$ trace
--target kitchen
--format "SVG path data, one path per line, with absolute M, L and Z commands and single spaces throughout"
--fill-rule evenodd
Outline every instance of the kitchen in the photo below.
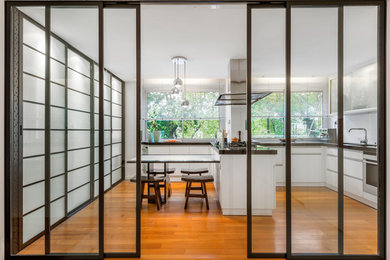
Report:
M 36 43 L 36 39 L 44 39 L 45 19 L 43 7 L 19 7 L 15 13 L 19 15 L 25 61 L 34 60 L 22 68 L 27 91 L 23 92 L 23 126 L 25 139 L 23 160 L 26 183 L 21 186 L 24 204 L 17 204 L 24 216 L 19 231 L 22 237 L 14 252 L 20 255 L 43 254 L 47 248 L 44 217 L 46 207 L 52 208 L 50 227 L 51 253 L 96 253 L 99 247 L 99 216 L 104 213 L 104 252 L 108 254 L 138 252 L 142 240 L 142 254 L 152 257 L 173 253 L 181 259 L 190 254 L 199 257 L 224 257 L 260 254 L 285 257 L 288 249 L 292 254 L 329 255 L 338 254 L 341 247 L 346 255 L 376 255 L 380 249 L 380 181 L 379 166 L 380 128 L 379 65 L 378 6 L 346 6 L 343 10 L 343 38 L 340 43 L 339 7 L 295 6 L 289 9 L 291 20 L 287 23 L 287 9 L 283 7 L 271 8 L 226 3 L 222 4 L 145 4 L 135 8 L 104 8 L 104 67 L 98 66 L 99 57 L 97 8 L 52 8 L 52 50 L 50 58 L 53 74 L 50 82 L 53 95 L 49 105 L 28 89 L 31 78 L 42 80 L 46 74 L 34 64 L 45 60 L 43 46 Z M 42 159 L 42 154 L 49 158 L 56 173 L 49 174 L 50 180 L 33 178 L 37 161 Z M 39 140 L 39 153 L 35 149 L 34 136 L 28 133 L 51 132 L 49 155 Z M 51 125 L 46 126 L 37 105 L 51 108 Z M 49 202 L 43 203 L 48 192 L 52 192 Z M 65 237 L 74 237 L 73 241 L 63 243 Z M 79 26 L 86 16 L 89 22 Z M 135 25 L 141 23 L 140 35 Z

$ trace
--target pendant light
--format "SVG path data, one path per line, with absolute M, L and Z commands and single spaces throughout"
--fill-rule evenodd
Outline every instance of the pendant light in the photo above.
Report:
M 182 104 L 181 104 L 183 108 L 185 108 L 189 107 L 189 102 L 186 98 L 186 70 L 187 58 L 182 56 L 176 56 L 171 59 L 173 63 L 174 67 L 174 79 L 173 84 L 172 95 L 176 96 L 180 94 L 181 90 L 180 90 L 183 86 Z M 180 77 L 180 72 L 182 67 L 182 69 L 183 75 L 182 73 L 183 78 Z

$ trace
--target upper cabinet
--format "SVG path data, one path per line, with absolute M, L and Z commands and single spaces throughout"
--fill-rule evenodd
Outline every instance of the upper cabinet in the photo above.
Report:
M 351 112 L 356 112 L 360 110 L 373 110 L 377 108 L 377 63 L 373 63 L 366 66 L 361 67 L 351 72 L 346 74 L 344 78 L 344 110 L 346 113 Z M 330 113 L 337 113 L 337 79 L 335 78 L 330 80 Z

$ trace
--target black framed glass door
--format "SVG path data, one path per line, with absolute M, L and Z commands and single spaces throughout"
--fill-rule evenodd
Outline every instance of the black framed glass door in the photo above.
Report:
M 101 259 L 105 257 L 137 257 L 140 253 L 140 217 L 138 201 L 140 187 L 138 181 L 125 188 L 131 175 L 137 176 L 140 164 L 125 173 L 125 156 L 139 157 L 140 141 L 135 133 L 139 130 L 139 120 L 135 124 L 136 116 L 140 114 L 139 91 L 139 51 L 139 5 L 116 5 L 116 9 L 111 9 L 112 5 L 105 6 L 103 2 L 24 3 L 20 2 L 6 2 L 6 40 L 7 44 L 6 71 L 7 78 L 6 99 L 7 158 L 6 171 L 6 258 L 20 257 L 30 259 Z M 126 115 L 132 127 L 130 135 L 125 131 Z M 126 150 L 124 145 L 127 138 L 131 138 L 133 145 Z M 120 33 L 112 33 L 125 24 L 128 31 Z M 125 112 L 125 103 L 131 107 L 129 116 Z M 125 221 L 117 220 L 124 215 Z M 125 102 L 130 97 L 134 98 Z
M 271 93 L 268 97 L 279 95 L 279 103 L 274 100 L 261 100 L 255 105 L 247 105 L 248 139 L 247 189 L 248 209 L 248 257 L 286 257 L 290 259 L 383 259 L 385 243 L 384 219 L 385 175 L 385 129 L 384 44 L 384 2 L 336 2 L 307 3 L 295 1 L 289 3 L 248 5 L 247 41 L 248 75 L 247 92 L 266 91 Z M 252 143 L 259 143 L 277 152 L 273 159 L 273 169 L 268 170 L 275 180 L 266 188 L 257 183 L 260 168 L 253 165 L 260 160 Z M 263 200 L 276 201 L 271 212 L 259 216 L 256 207 Z M 282 134 L 278 133 L 278 117 L 282 123 Z M 274 193 L 265 193 L 270 187 Z M 277 13 L 281 16 L 273 20 Z M 261 126 L 261 119 L 266 122 Z

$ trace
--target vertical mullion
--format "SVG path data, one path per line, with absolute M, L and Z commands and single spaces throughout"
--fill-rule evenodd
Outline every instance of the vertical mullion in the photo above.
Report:
M 45 50 L 46 54 L 45 59 L 45 233 L 45 254 L 50 254 L 50 180 L 50 137 L 51 133 L 50 128 L 50 26 L 50 5 L 45 5 L 45 39 L 46 45 Z
M 338 127 L 338 168 L 338 254 L 343 256 L 344 252 L 344 187 L 344 169 L 343 130 L 343 114 L 344 110 L 343 103 L 343 87 L 344 65 L 343 61 L 344 59 L 344 41 L 343 37 L 344 33 L 344 8 L 341 4 L 338 8 L 338 78 L 337 82 L 338 86 Z
M 290 258 L 292 254 L 292 240 L 291 213 L 292 208 L 291 201 L 291 99 L 290 101 L 291 95 L 291 4 L 287 1 L 286 10 L 286 70 L 286 83 L 285 106 L 285 122 L 286 156 L 286 221 L 286 248 L 287 258 Z
M 90 200 L 92 201 L 94 198 L 94 188 L 95 180 L 94 176 L 95 176 L 94 172 L 95 168 L 94 156 L 95 146 L 95 128 L 94 120 L 95 116 L 94 105 L 95 96 L 94 91 L 94 64 L 91 60 L 90 63 L 90 115 L 91 113 L 90 122 L 90 173 Z
M 65 99 L 65 150 L 64 155 L 65 167 L 64 165 L 65 173 L 65 178 L 64 182 L 65 187 L 64 192 L 65 190 L 65 217 L 69 216 L 68 215 L 68 46 L 66 43 L 65 48 Z
M 124 165 L 125 159 L 125 116 L 125 84 L 122 80 L 121 82 L 122 88 L 121 95 L 122 105 L 121 103 L 122 114 L 121 112 L 122 117 L 121 119 L 122 123 L 121 136 L 121 159 L 122 159 L 121 164 L 121 177 L 123 181 L 125 178 L 125 163 Z
M 103 6 L 103 2 L 99 2 L 98 7 L 98 28 L 99 36 L 98 34 L 99 58 L 99 121 L 99 255 L 103 260 L 104 254 L 104 77 L 103 79 L 104 73 L 103 67 L 104 65 L 104 39 Z
M 112 120 L 113 122 L 112 111 L 112 79 L 113 77 L 111 73 L 109 73 L 110 77 L 110 90 L 109 88 L 110 94 L 110 130 L 109 129 L 110 137 L 110 160 L 109 158 L 110 162 L 110 187 L 113 185 L 112 180 L 113 169 L 112 168 L 112 154 L 113 146 L 112 141 L 113 125 Z
M 136 166 L 136 256 L 139 257 L 141 249 L 141 205 L 141 140 L 140 136 L 141 104 L 141 23 L 141 18 L 140 5 L 137 5 L 136 8 L 136 107 L 136 121 L 136 159 L 137 157 Z
M 252 184 L 251 173 L 252 169 L 251 160 L 251 52 L 252 44 L 251 46 L 252 26 L 252 7 L 249 5 L 247 5 L 247 89 L 246 98 L 247 120 L 247 146 L 246 151 L 247 155 L 246 162 L 247 170 L 246 177 L 247 199 L 247 255 L 249 258 L 252 254 L 252 188 Z
M 377 93 L 379 93 L 377 99 L 378 112 L 377 119 L 379 125 L 377 135 L 378 137 L 377 142 L 378 148 L 377 146 L 378 174 L 379 181 L 378 190 L 378 208 L 379 212 L 378 217 L 378 235 L 378 252 L 381 259 L 384 259 L 386 255 L 386 185 L 386 113 L 386 45 L 386 15 L 385 4 L 380 4 L 378 7 L 378 44 L 379 42 L 377 58 L 378 56 L 378 89 Z

